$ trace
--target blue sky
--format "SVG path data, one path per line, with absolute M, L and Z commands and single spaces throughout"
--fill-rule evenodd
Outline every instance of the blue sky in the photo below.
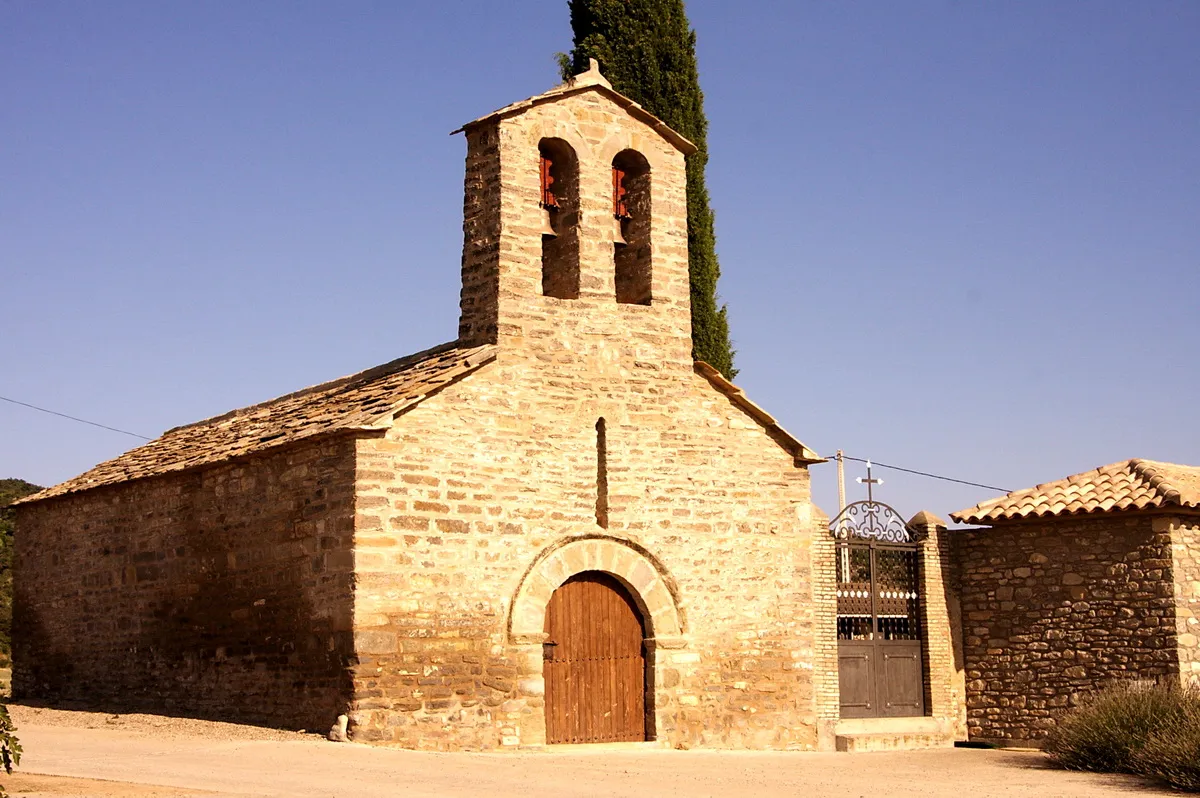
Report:
M 741 386 L 809 446 L 1008 488 L 1022 488 L 1132 456 L 1200 464 L 1200 276 L 1200 4 L 1193 2 L 729 2 L 690 1 L 710 130 L 709 184 Z M 446 134 L 462 122 L 556 83 L 553 54 L 571 44 L 566 2 L 94 3 L 11 0 L 0 7 L 0 394 L 147 435 L 354 371 L 454 338 L 456 332 L 464 143 Z M 0 402 L 0 474 L 53 484 L 137 444 L 137 440 Z M 978 489 L 884 471 L 880 495 L 907 515 L 925 507 L 944 516 L 993 494 Z M 816 500 L 827 512 L 837 509 L 831 463 L 813 468 Z

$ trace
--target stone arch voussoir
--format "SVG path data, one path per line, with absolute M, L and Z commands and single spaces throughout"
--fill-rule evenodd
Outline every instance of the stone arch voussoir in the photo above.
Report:
M 541 141 L 545 139 L 559 139 L 567 143 L 574 150 L 574 154 L 581 167 L 592 160 L 593 156 L 592 148 L 584 137 L 579 132 L 576 124 L 555 120 L 544 120 L 539 124 L 533 125 L 529 131 L 530 143 L 536 146 Z
M 683 636 L 683 622 L 668 576 L 658 564 L 626 542 L 612 538 L 589 537 L 569 540 L 543 552 L 521 581 L 511 606 L 509 622 L 509 637 L 515 643 L 541 642 L 544 637 L 545 614 L 553 592 L 570 577 L 585 571 L 602 571 L 615 577 L 629 590 L 640 609 L 648 626 L 648 636 L 668 645 Z
M 598 163 L 610 164 L 617 154 L 625 150 L 632 150 L 645 158 L 652 172 L 668 165 L 661 148 L 650 144 L 643 136 L 638 136 L 626 131 L 615 131 L 595 147 L 594 157 Z

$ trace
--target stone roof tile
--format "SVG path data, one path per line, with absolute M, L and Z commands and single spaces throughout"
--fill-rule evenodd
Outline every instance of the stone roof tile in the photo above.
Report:
M 206 465 L 259 452 L 323 434 L 346 430 L 382 429 L 389 425 L 395 416 L 494 359 L 494 345 L 465 348 L 449 343 L 358 373 L 199 422 L 171 429 L 155 440 L 101 464 L 79 476 L 16 502 L 28 503 L 105 486 Z
M 960 523 L 987 524 L 998 522 L 1133 509 L 1200 508 L 1200 467 L 1180 465 L 1141 459 L 1133 459 L 1112 464 L 1057 481 L 1012 493 L 951 514 L 951 518 Z
M 449 384 L 453 383 L 495 359 L 494 345 L 465 348 L 449 343 L 358 373 L 202 421 L 168 430 L 160 437 L 69 480 L 13 503 L 22 504 L 216 463 L 261 452 L 327 433 L 386 429 L 396 417 Z M 792 453 L 797 465 L 819 463 L 825 460 L 785 430 L 777 421 L 707 363 L 696 361 L 695 370 L 765 428 L 772 437 Z
M 595 59 L 590 59 L 590 69 L 543 93 L 508 105 L 472 121 L 453 131 L 451 135 L 466 131 L 483 124 L 522 113 L 530 108 L 562 97 L 587 91 L 597 91 L 617 103 L 632 116 L 653 129 L 685 155 L 689 155 L 697 151 L 696 145 L 636 102 L 613 89 L 608 80 L 603 77 Z

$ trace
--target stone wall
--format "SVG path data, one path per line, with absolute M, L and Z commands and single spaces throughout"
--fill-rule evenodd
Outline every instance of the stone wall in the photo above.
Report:
M 589 91 L 533 107 L 522 114 L 470 130 L 468 134 L 465 235 L 460 335 L 470 335 L 469 343 L 497 342 L 501 361 L 588 357 L 614 375 L 639 360 L 639 369 L 660 366 L 691 371 L 691 320 L 687 252 L 685 157 L 674 146 L 599 92 Z M 578 164 L 578 202 L 580 291 L 578 299 L 562 299 L 542 294 L 542 225 L 538 144 L 544 139 L 560 139 L 572 148 Z M 637 248 L 650 248 L 651 305 L 617 303 L 612 184 L 612 162 L 617 153 L 631 149 L 644 156 L 650 167 L 652 241 Z M 594 360 L 603 351 L 608 362 Z
M 501 198 L 499 137 L 494 127 L 467 132 L 468 154 L 465 167 L 463 220 L 464 244 L 462 259 L 462 283 L 460 291 L 460 319 L 458 340 L 466 347 L 496 342 L 499 304 L 499 284 L 496 279 L 500 258 L 500 218 L 495 209 Z
M 698 374 L 647 375 L 638 381 L 597 380 L 562 369 L 490 366 L 404 415 L 386 439 L 361 441 L 358 511 L 356 624 L 359 658 L 353 739 L 444 750 L 542 744 L 545 740 L 539 628 L 513 630 L 512 606 L 529 580 L 548 591 L 577 570 L 609 570 L 631 586 L 650 614 L 654 668 L 654 735 L 672 745 L 763 748 L 814 747 L 818 744 L 812 669 L 817 630 L 812 597 L 812 524 L 807 471 Z M 596 420 L 607 419 L 609 506 L 607 530 L 596 524 Z M 530 576 L 545 556 L 569 541 L 594 541 L 593 552 L 544 576 Z M 638 584 L 665 586 L 671 608 L 650 601 Z M 662 632 L 676 616 L 680 632 Z
M 14 631 L 14 696 L 28 700 L 75 702 L 119 712 L 137 710 L 266 723 L 296 728 L 327 729 L 349 701 L 349 676 L 352 566 L 354 442 L 342 437 L 219 466 L 142 480 L 20 507 L 16 540 Z
M 953 533 L 960 577 L 967 693 L 967 723 L 971 739 L 1009 743 L 1038 742 L 1082 696 L 1115 679 L 1164 677 L 1177 673 L 1175 597 L 1172 582 L 1172 536 L 1147 517 L 1114 515 L 1095 519 L 1061 519 Z
M 1190 682 L 1200 681 L 1200 587 L 1200 519 L 1192 517 L 1163 517 L 1155 519 L 1155 532 L 1170 535 L 1173 569 L 1173 585 L 1175 604 L 1176 651 L 1181 677 Z

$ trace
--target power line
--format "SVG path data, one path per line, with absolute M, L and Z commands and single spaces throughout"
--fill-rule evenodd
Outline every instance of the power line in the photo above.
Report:
M 943 476 L 901 467 L 886 464 L 873 460 L 869 460 L 871 464 L 879 467 L 904 472 L 929 478 L 941 480 L 1006 493 L 1012 492 L 1011 490 Z M 866 459 L 853 457 L 843 454 L 843 459 L 866 463 Z
M 98 423 L 6 397 L 0 395 L 0 400 L 52 415 L 148 441 L 153 439 L 140 434 Z M 871 459 L 872 464 L 879 467 L 939 480 L 1005 493 L 1012 492 L 1007 489 L 906 468 L 887 464 Z M 842 459 L 866 463 L 866 459 L 854 457 L 843 454 Z
M 142 439 L 148 441 L 153 439 L 150 437 L 69 415 L 27 403 L 1 396 L 1 400 L 49 414 L 107 430 Z

